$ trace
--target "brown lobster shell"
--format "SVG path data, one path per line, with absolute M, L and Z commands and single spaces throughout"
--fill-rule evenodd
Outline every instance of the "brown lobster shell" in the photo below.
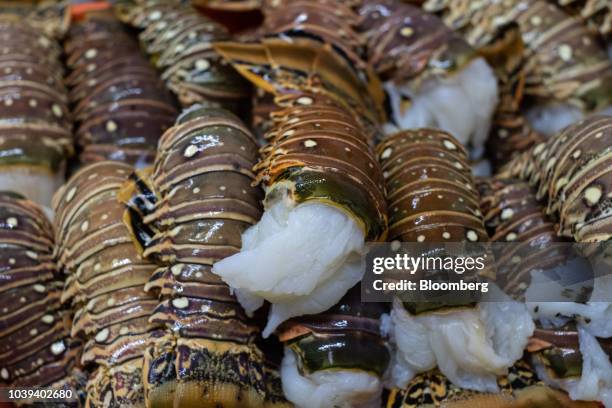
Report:
M 4 0 L 0 2 L 0 19 L 20 22 L 24 22 L 42 32 L 47 36 L 58 39 L 62 38 L 68 29 L 70 22 L 70 17 L 69 2 L 61 0 L 20 0 L 16 1 L 12 0 Z
M 142 371 L 145 341 L 148 337 L 148 319 L 157 304 L 156 298 L 144 292 L 144 286 L 155 269 L 154 265 L 144 260 L 133 245 L 129 231 L 122 221 L 124 208 L 117 198 L 118 191 L 132 171 L 130 166 L 116 162 L 99 162 L 81 169 L 59 190 L 54 199 L 57 248 L 56 255 L 60 265 L 68 277 L 65 290 L 62 296 L 64 302 L 71 303 L 75 311 L 72 330 L 72 335 L 85 341 L 83 363 L 92 365 L 95 369 L 89 378 L 87 386 L 87 407 L 144 406 Z
M 519 360 L 515 365 L 509 368 L 509 375 L 497 379 L 501 392 L 497 394 L 481 393 L 460 388 L 455 385 L 436 369 L 417 375 L 404 389 L 392 389 L 387 398 L 386 408 L 416 408 L 426 406 L 437 407 L 441 406 L 451 408 L 530 408 L 536 406 L 544 408 L 595 408 L 600 405 L 595 402 L 572 401 L 565 393 L 547 386 L 537 377 L 534 367 L 525 360 Z
M 419 129 L 399 132 L 385 140 L 377 146 L 377 154 L 381 163 L 387 187 L 387 198 L 390 216 L 389 225 L 389 240 L 397 240 L 407 242 L 487 242 L 488 238 L 479 206 L 479 196 L 472 178 L 466 150 L 450 135 L 442 131 L 431 129 Z
M 66 80 L 70 88 L 70 99 L 74 106 L 73 111 L 78 124 L 76 134 L 78 144 L 81 150 L 79 157 L 82 164 L 105 160 L 114 160 L 142 166 L 152 163 L 158 138 L 172 124 L 177 113 L 170 95 L 154 69 L 140 52 L 138 42 L 122 28 L 119 22 L 104 14 L 93 15 L 71 28 L 65 47 L 68 56 L 67 63 L 71 70 Z
M 612 4 L 606 0 L 557 0 L 557 3 L 569 12 L 579 16 L 587 22 L 589 26 L 597 29 L 603 38 L 612 39 Z
M 241 234 L 260 218 L 262 192 L 251 184 L 256 176 L 251 170 L 258 157 L 258 147 L 248 129 L 230 112 L 220 109 L 195 106 L 184 112 L 160 140 L 159 152 L 151 174 L 134 183 L 143 195 L 130 197 L 132 185 L 124 189 L 129 206 L 129 218 L 135 236 L 144 249 L 144 255 L 160 265 L 147 284 L 147 290 L 157 295 L 159 300 L 149 320 L 153 327 L 145 359 L 145 391 L 148 406 L 262 407 L 286 405 L 281 393 L 272 393 L 278 380 L 256 342 L 260 328 L 248 318 L 226 284 L 210 271 L 215 262 L 238 252 L 241 246 Z
M 0 189 L 13 190 L 46 206 L 50 204 L 52 192 L 62 180 L 68 157 L 73 153 L 71 130 L 72 120 L 67 104 L 68 98 L 62 83 L 63 68 L 60 62 L 61 49 L 55 41 L 36 29 L 24 23 L 0 21 L 0 107 L 0 149 L 2 158 L 0 162 L 3 171 L 7 174 Z M 19 183 L 23 178 L 32 180 L 28 183 Z M 11 181 L 9 174 L 15 174 L 15 181 Z
M 357 31 L 359 16 L 350 7 L 325 0 L 282 2 L 276 6 L 264 7 L 265 21 L 261 29 L 241 42 L 219 42 L 213 46 L 245 77 L 257 87 L 276 96 L 304 92 L 324 95 L 351 112 L 373 138 L 380 132 L 380 125 L 384 120 L 384 94 L 380 81 L 370 65 L 365 62 L 364 43 Z
M 538 145 L 515 159 L 506 166 L 503 174 L 523 178 L 537 188 L 537 198 L 547 200 L 546 212 L 559 221 L 559 235 L 572 238 L 578 242 L 596 242 L 605 241 L 611 238 L 609 213 L 612 200 L 612 173 L 609 168 L 609 163 L 612 156 L 612 116 L 595 116 L 579 122 L 567 128 L 544 143 Z
M 0 385 L 13 388 L 32 387 L 46 387 L 70 389 L 77 395 L 84 383 L 84 376 L 79 363 L 82 346 L 78 340 L 70 338 L 70 311 L 62 306 L 60 301 L 64 280 L 53 258 L 53 228 L 38 205 L 19 196 L 4 192 L 0 194 L 0 244 L 3 249 L 0 255 L 0 307 L 2 314 L 0 321 L 0 334 L 3 340 L 0 344 Z
M 367 0 L 358 8 L 361 19 L 359 28 L 367 40 L 368 59 L 383 80 L 404 81 L 413 80 L 424 81 L 428 75 L 438 75 L 442 72 L 452 72 L 460 69 L 478 55 L 469 44 L 458 34 L 446 26 L 438 17 L 425 12 L 418 7 L 395 0 Z
M 569 252 L 565 248 L 554 243 L 564 242 L 563 238 L 558 237 L 556 225 L 546 214 L 542 203 L 536 199 L 535 192 L 528 183 L 515 179 L 491 178 L 478 180 L 477 186 L 481 196 L 481 208 L 492 242 L 515 242 L 514 244 L 495 247 L 497 274 L 497 283 L 504 292 L 516 298 L 522 298 L 531 280 L 531 271 L 542 271 L 556 266 L 568 260 Z
M 188 107 L 195 103 L 216 107 L 226 108 L 240 114 L 246 114 L 250 95 L 250 88 L 247 82 L 236 73 L 233 68 L 226 63 L 212 47 L 213 42 L 226 40 L 230 37 L 225 27 L 201 14 L 188 3 L 178 1 L 170 2 L 145 1 L 132 9 L 123 11 L 123 19 L 141 30 L 140 39 L 143 47 L 161 73 L 162 78 L 166 85 L 177 97 L 183 107 Z
M 543 0 L 484 1 L 479 7 L 471 7 L 472 2 L 468 0 L 451 1 L 447 0 L 428 0 L 424 6 L 426 10 L 441 12 L 447 25 L 464 33 L 468 42 L 477 48 L 487 45 L 509 24 L 516 23 L 520 28 L 522 40 L 526 48 L 526 73 L 525 96 L 532 101 L 557 102 L 568 103 L 586 112 L 595 111 L 610 105 L 612 101 L 612 65 L 598 37 L 578 19 L 570 16 L 557 6 Z
M 334 105 L 326 103 L 327 99 L 314 94 L 296 93 L 278 99 L 286 108 L 272 114 L 274 125 L 266 137 L 270 143 L 262 148 L 263 160 L 254 168 L 257 172 L 257 182 L 266 186 L 266 199 L 272 199 L 284 189 L 288 189 L 291 199 L 298 203 L 313 200 L 327 202 L 350 214 L 361 226 L 367 238 L 373 240 L 385 239 L 387 221 L 382 172 L 368 143 L 368 137 L 361 125 L 354 120 L 350 112 Z

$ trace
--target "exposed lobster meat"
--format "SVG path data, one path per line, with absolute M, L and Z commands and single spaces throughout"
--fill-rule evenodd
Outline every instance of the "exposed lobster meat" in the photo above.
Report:
M 380 397 L 382 389 L 382 379 L 389 365 L 390 359 L 389 351 L 380 333 L 379 318 L 386 310 L 386 306 L 382 304 L 361 302 L 360 287 L 356 286 L 347 293 L 335 306 L 320 314 L 295 318 L 284 323 L 278 330 L 279 339 L 285 344 L 285 352 L 281 372 L 286 397 L 300 407 L 323 408 L 332 404 L 339 407 L 370 406 L 380 406 Z
M 534 328 L 533 323 L 525 306 L 515 301 L 473 303 L 470 299 L 458 304 L 402 302 L 396 299 L 390 316 L 383 320 L 383 330 L 389 334 L 394 351 L 394 364 L 391 371 L 391 381 L 394 386 L 403 388 L 418 374 L 439 366 L 442 373 L 457 386 L 484 392 L 497 392 L 497 377 L 503 375 L 522 356 L 524 347 Z M 467 152 L 455 138 L 441 131 L 428 128 L 400 132 L 388 138 L 376 148 L 386 179 L 390 217 L 389 228 L 389 239 L 404 242 L 431 243 L 457 242 L 476 243 L 489 241 L 480 207 L 479 197 L 467 161 Z M 491 271 L 486 267 L 478 274 L 487 275 Z M 512 334 L 501 334 L 511 326 Z M 463 353 L 455 354 L 452 349 L 460 349 Z
M 453 28 L 462 31 L 472 46 L 480 48 L 490 43 L 501 31 L 511 24 L 518 24 L 525 49 L 525 100 L 522 106 L 535 130 L 548 136 L 588 114 L 608 109 L 612 103 L 612 65 L 599 38 L 578 19 L 571 16 L 554 4 L 541 0 L 486 1 L 479 3 L 479 7 L 471 7 L 474 2 L 466 1 L 429 0 L 424 6 L 426 10 L 441 12 L 446 23 Z
M 144 251 L 143 255 L 160 265 L 147 284 L 147 289 L 158 297 L 159 301 L 149 320 L 153 331 L 149 339 L 144 368 L 147 406 L 250 407 L 284 406 L 286 402 L 270 383 L 279 381 L 256 342 L 259 327 L 248 318 L 226 284 L 210 271 L 214 262 L 240 251 L 242 232 L 257 221 L 261 214 L 261 191 L 251 185 L 255 175 L 251 170 L 258 157 L 257 146 L 250 132 L 235 116 L 224 110 L 194 106 L 184 112 L 160 140 L 159 152 L 151 174 L 126 187 L 124 199 L 128 202 L 131 225 Z M 139 188 L 140 194 L 134 195 L 131 187 Z
M 492 69 L 461 36 L 450 29 L 436 16 L 425 12 L 420 8 L 394 0 L 368 0 L 359 6 L 360 20 L 359 28 L 366 40 L 368 59 L 384 82 L 393 114 L 394 123 L 400 130 L 419 127 L 435 127 L 452 133 L 463 145 L 468 146 L 473 156 L 479 158 L 484 152 L 484 143 L 488 135 L 491 118 L 497 102 L 497 83 Z
M 105 161 L 89 165 L 77 172 L 58 192 L 54 199 L 56 214 L 56 251 L 60 266 L 68 276 L 65 290 L 62 295 L 63 301 L 72 304 L 75 311 L 71 335 L 86 342 L 81 362 L 94 368 L 87 384 L 87 407 L 105 407 L 144 406 L 144 397 L 142 371 L 146 341 L 150 334 L 148 330 L 148 319 L 157 304 L 156 298 L 146 293 L 144 287 L 155 269 L 155 265 L 142 259 L 132 242 L 129 230 L 122 222 L 124 208 L 116 196 L 132 170 L 131 166 L 122 163 Z

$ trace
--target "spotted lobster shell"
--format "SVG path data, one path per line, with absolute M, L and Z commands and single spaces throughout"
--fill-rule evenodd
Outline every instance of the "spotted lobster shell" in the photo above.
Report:
M 559 222 L 559 235 L 570 238 L 578 242 L 597 242 L 606 241 L 612 238 L 610 225 L 611 219 L 612 192 L 610 186 L 612 182 L 612 173 L 609 168 L 609 161 L 612 153 L 612 116 L 595 116 L 579 122 L 567 128 L 544 143 L 538 145 L 515 159 L 506 166 L 503 174 L 523 178 L 537 188 L 537 198 L 547 201 L 546 212 Z
M 270 383 L 279 381 L 256 342 L 260 329 L 244 312 L 226 284 L 210 271 L 214 262 L 238 252 L 241 245 L 241 234 L 260 218 L 262 192 L 251 184 L 255 176 L 251 169 L 258 157 L 258 147 L 248 129 L 231 113 L 224 110 L 194 106 L 180 116 L 175 126 L 169 129 L 160 140 L 159 152 L 151 175 L 135 184 L 146 185 L 150 192 L 139 198 L 137 194 L 129 203 L 131 224 L 144 249 L 144 256 L 154 260 L 159 266 L 146 286 L 159 300 L 150 318 L 154 331 L 150 337 L 145 360 L 145 388 L 148 406 L 283 406 L 286 402 Z
M 77 395 L 85 379 L 78 360 L 81 353 L 81 345 L 79 341 L 70 338 L 70 310 L 62 306 L 60 301 L 64 280 L 53 258 L 53 228 L 39 206 L 19 196 L 5 192 L 0 194 L 0 244 L 3 249 L 0 256 L 0 306 L 2 313 L 0 320 L 0 332 L 3 340 L 0 344 L 0 386 L 13 388 L 32 387 L 46 387 L 70 389 Z
M 505 242 L 514 244 L 495 247 L 495 253 L 497 272 L 497 283 L 504 292 L 522 300 L 525 292 L 531 280 L 531 272 L 551 269 L 569 259 L 569 248 L 554 244 L 564 242 L 563 238 L 558 237 L 556 225 L 545 213 L 542 203 L 537 200 L 534 191 L 528 183 L 515 179 L 498 178 L 479 179 L 477 185 L 481 195 L 481 208 L 492 242 Z
M 477 56 L 475 50 L 458 34 L 449 28 L 436 16 L 425 12 L 418 7 L 395 0 L 368 0 L 363 2 L 359 9 L 361 19 L 360 30 L 366 38 L 368 59 L 383 80 L 423 82 L 430 76 L 442 75 L 459 70 Z
M 135 6 L 131 13 L 125 13 L 123 19 L 142 30 L 140 37 L 141 43 L 156 66 L 161 72 L 161 76 L 166 85 L 177 97 L 183 107 L 187 107 L 195 103 L 216 107 L 226 108 L 241 114 L 247 113 L 245 109 L 250 95 L 250 88 L 247 82 L 212 49 L 212 42 L 227 40 L 229 35 L 225 27 L 202 15 L 189 4 L 181 1 L 162 2 L 147 0 Z
M 172 123 L 177 114 L 171 97 L 153 68 L 140 52 L 137 41 L 124 31 L 119 23 L 107 15 L 95 15 L 72 27 L 66 42 L 67 63 L 71 70 L 66 82 L 71 86 L 70 96 L 78 126 L 76 132 L 77 141 L 81 151 L 79 157 L 82 164 L 105 160 L 114 160 L 143 166 L 152 162 L 158 138 Z
M 377 146 L 376 152 L 382 168 L 386 185 L 389 216 L 389 241 L 428 243 L 460 242 L 483 243 L 489 241 L 479 204 L 479 198 L 467 159 L 467 150 L 448 133 L 433 129 L 417 129 L 402 131 L 390 136 Z M 404 306 L 413 314 L 453 305 L 448 304 L 404 302 Z M 492 273 L 491 266 L 487 266 L 482 272 L 483 276 Z
M 197 6 L 205 7 L 209 9 L 222 11 L 241 12 L 249 11 L 254 10 L 261 8 L 263 0 L 193 0 L 192 3 Z
M 404 408 L 433 407 L 464 408 L 470 407 L 477 408 L 527 408 L 535 406 L 546 408 L 594 408 L 599 407 L 597 403 L 571 401 L 566 394 L 555 389 L 547 387 L 537 376 L 533 367 L 525 360 L 519 360 L 514 366 L 510 367 L 508 375 L 498 379 L 500 393 L 496 394 L 481 393 L 460 388 L 455 385 L 436 369 L 417 375 L 404 389 L 392 389 L 387 398 L 386 408 Z
M 424 6 L 427 11 L 441 12 L 447 25 L 464 33 L 468 42 L 477 48 L 481 48 L 491 42 L 505 26 L 513 22 L 518 24 L 526 51 L 526 75 L 525 96 L 536 101 L 568 103 L 586 112 L 596 111 L 612 104 L 612 64 L 596 35 L 585 27 L 580 20 L 570 16 L 554 4 L 541 0 L 522 0 L 500 1 L 487 0 L 477 3 L 467 0 L 428 0 Z
M 606 0 L 557 0 L 557 3 L 573 14 L 579 15 L 583 19 L 592 27 L 598 30 L 602 37 L 612 39 L 612 4 Z
M 67 104 L 68 98 L 62 83 L 63 68 L 60 61 L 61 47 L 53 40 L 34 28 L 24 23 L 5 22 L 0 20 L 0 41 L 2 45 L 0 57 L 0 144 L 1 158 L 0 165 L 7 176 L 3 178 L 1 189 L 14 190 L 39 203 L 48 206 L 53 192 L 63 180 L 67 159 L 73 152 L 71 130 L 72 123 Z M 33 185 L 42 178 L 42 185 Z M 23 178 L 28 179 L 30 184 L 23 182 Z M 11 178 L 7 174 L 15 174 Z
M 324 0 L 310 1 L 299 0 L 264 6 L 265 22 L 258 32 L 241 43 L 235 42 L 220 42 L 213 45 L 243 76 L 255 84 L 257 88 L 276 96 L 300 92 L 315 93 L 332 100 L 353 115 L 373 141 L 380 131 L 380 125 L 384 120 L 384 93 L 377 75 L 365 61 L 364 43 L 357 31 L 359 17 L 356 12 L 346 5 Z M 331 26 L 339 29 L 330 30 Z
M 287 188 L 293 202 L 320 201 L 329 203 L 350 214 L 359 223 L 368 240 L 379 240 L 385 238 L 387 221 L 382 174 L 363 129 L 347 111 L 321 100 L 315 94 L 296 94 L 281 99 L 285 109 L 273 113 L 274 127 L 266 136 L 269 142 L 262 150 L 263 160 L 256 165 L 257 181 L 266 187 L 266 200 L 273 200 Z
M 397 240 L 405 242 L 487 242 L 488 238 L 479 205 L 479 198 L 467 160 L 467 151 L 450 135 L 442 131 L 431 129 L 419 129 L 399 132 L 385 140 L 377 146 L 377 154 L 382 166 L 387 188 L 387 198 L 390 216 L 389 225 L 389 240 Z
M 72 335 L 85 341 L 82 362 L 95 367 L 87 385 L 87 407 L 102 407 L 144 406 L 142 371 L 146 340 L 150 334 L 147 330 L 149 317 L 157 304 L 155 297 L 146 293 L 144 287 L 156 267 L 142 258 L 133 244 L 129 231 L 122 221 L 124 208 L 116 195 L 132 170 L 130 166 L 117 162 L 104 161 L 87 166 L 79 171 L 59 190 L 54 199 L 56 214 L 56 254 L 60 265 L 68 277 L 65 290 L 62 296 L 63 300 L 72 305 L 75 311 L 72 330 Z

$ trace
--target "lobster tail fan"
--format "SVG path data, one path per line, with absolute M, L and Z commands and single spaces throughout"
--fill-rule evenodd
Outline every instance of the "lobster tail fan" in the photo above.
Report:
M 348 100 L 351 108 L 367 118 L 371 123 L 381 123 L 384 118 L 384 93 L 379 79 L 370 67 L 364 63 L 356 64 L 352 61 L 358 57 L 349 54 L 343 49 L 320 43 L 311 37 L 300 37 L 288 35 L 293 38 L 290 42 L 278 37 L 268 37 L 255 44 L 251 43 L 219 42 L 214 44 L 215 49 L 234 66 L 237 71 L 259 88 L 270 93 L 279 94 L 294 88 L 331 91 L 338 100 Z

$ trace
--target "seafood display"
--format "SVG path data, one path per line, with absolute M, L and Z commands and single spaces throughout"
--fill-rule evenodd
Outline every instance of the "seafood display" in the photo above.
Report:
M 65 44 L 67 64 L 71 71 L 65 80 L 70 88 L 70 101 L 74 105 L 73 112 L 76 124 L 75 137 L 79 149 L 78 158 L 81 165 L 107 160 L 119 161 L 142 167 L 152 163 L 159 137 L 174 121 L 178 113 L 171 97 L 155 70 L 141 53 L 136 39 L 122 28 L 121 24 L 110 15 L 95 14 L 72 26 Z
M 161 77 L 168 89 L 176 95 L 182 106 L 187 107 L 195 103 L 202 104 L 213 107 L 222 107 L 244 115 L 248 113 L 248 101 L 250 97 L 250 89 L 248 83 L 229 66 L 212 47 L 212 42 L 230 39 L 225 27 L 200 14 L 192 7 L 179 1 L 161 2 L 149 0 L 123 12 L 123 19 L 141 30 L 140 39 L 145 50 L 161 73 Z
M 212 270 L 237 291 L 238 298 L 247 311 L 251 312 L 262 306 L 264 299 L 272 303 L 264 336 L 270 335 L 279 324 L 291 317 L 322 312 L 330 308 L 352 287 L 359 282 L 364 271 L 361 255 L 366 240 L 378 240 L 386 234 L 386 214 L 383 193 L 383 178 L 363 130 L 345 110 L 329 105 L 319 104 L 315 97 L 298 94 L 294 97 L 294 105 L 275 113 L 276 125 L 268 135 L 270 142 L 263 150 L 265 156 L 257 166 L 257 182 L 265 185 L 266 195 L 264 202 L 266 209 L 260 222 L 243 234 L 243 247 L 241 252 L 217 263 Z
M 612 61 L 612 10 L 608 0 L 0 0 L 0 255 L 0 407 L 8 393 L 11 406 L 114 408 L 132 407 L 289 408 L 612 408 L 612 255 Z M 51 401 L 40 397 L 40 390 L 71 392 Z
M 548 203 L 542 211 L 558 222 L 558 235 L 579 242 L 604 242 L 610 240 L 610 228 L 606 227 L 609 217 L 609 195 L 606 188 L 610 171 L 606 165 L 611 149 L 610 134 L 612 117 L 595 116 L 572 125 L 546 142 L 538 145 L 509 164 L 505 172 L 525 179 L 536 188 L 538 197 Z M 536 303 L 532 306 L 535 317 L 548 323 L 536 331 L 527 349 L 532 353 L 541 378 L 553 385 L 567 390 L 573 399 L 604 401 L 607 407 L 611 402 L 608 396 L 612 387 L 610 380 L 612 373 L 612 366 L 609 361 L 609 339 L 612 335 L 608 324 L 612 311 L 609 302 L 583 302 L 545 303 Z M 593 290 L 608 291 L 605 279 L 597 282 Z
M 368 59 L 384 82 L 391 106 L 393 120 L 399 129 L 426 127 L 434 127 L 450 132 L 464 145 L 468 146 L 473 157 L 479 158 L 483 154 L 492 116 L 497 102 L 497 80 L 492 69 L 461 36 L 445 26 L 441 20 L 417 7 L 394 0 L 367 0 L 358 8 L 362 19 L 360 27 L 367 41 Z
M 256 343 L 259 332 L 258 325 L 247 317 L 227 285 L 210 271 L 214 262 L 240 251 L 241 234 L 261 217 L 261 191 L 251 185 L 255 177 L 251 169 L 258 158 L 257 145 L 249 130 L 230 112 L 216 108 L 207 108 L 196 105 L 183 112 L 173 127 L 165 133 L 160 141 L 159 152 L 150 177 L 136 184 L 145 183 L 151 187 L 129 198 L 135 235 L 144 249 L 144 256 L 153 260 L 160 266 L 151 277 L 146 289 L 158 296 L 159 302 L 149 320 L 155 330 L 147 350 L 144 369 L 147 406 L 247 406 L 252 407 L 283 406 L 284 402 L 267 393 L 267 374 L 263 352 Z
M 16 388 L 33 387 L 50 387 L 67 390 L 80 390 L 85 378 L 79 363 L 82 348 L 80 342 L 70 337 L 70 311 L 62 306 L 61 300 L 64 279 L 53 258 L 54 241 L 53 228 L 40 206 L 16 194 L 3 192 L 0 197 L 0 288 L 2 317 L 0 323 L 0 386 Z M 75 392 L 74 399 L 79 401 Z
M 118 192 L 132 171 L 131 166 L 118 162 L 102 161 L 87 166 L 75 173 L 54 197 L 56 240 L 56 255 L 61 269 L 68 277 L 61 299 L 75 310 L 71 331 L 72 336 L 84 342 L 82 363 L 93 368 L 86 386 L 87 398 L 86 407 L 103 407 L 144 406 L 143 365 L 146 339 L 152 334 L 148 331 L 148 320 L 157 305 L 157 298 L 145 291 L 145 285 L 155 270 L 155 265 L 143 259 L 133 244 L 129 229 L 122 221 L 124 206 L 118 199 Z
M 501 31 L 510 24 L 518 25 L 525 50 L 525 80 L 523 108 L 530 123 L 537 132 L 550 136 L 570 124 L 593 112 L 609 112 L 612 104 L 612 65 L 600 38 L 587 28 L 579 18 L 574 18 L 551 2 L 540 0 L 485 1 L 477 7 L 470 7 L 471 1 L 429 0 L 424 3 L 425 11 L 442 12 L 444 21 L 452 28 L 461 32 L 469 43 L 478 49 L 485 46 L 499 36 Z
M 534 329 L 533 323 L 525 305 L 514 301 L 448 305 L 403 303 L 396 298 L 391 314 L 382 321 L 382 330 L 389 335 L 395 354 L 391 371 L 391 383 L 397 387 L 404 387 L 418 374 L 436 367 L 457 386 L 484 392 L 498 392 L 497 377 L 507 374 L 507 369 L 522 357 L 523 350 Z M 485 242 L 489 240 L 480 208 L 479 197 L 470 173 L 466 150 L 450 135 L 439 130 L 422 129 L 400 132 L 388 138 L 376 148 L 386 179 L 389 214 L 389 240 L 426 243 L 461 242 Z M 452 350 L 462 350 L 458 354 Z
M 63 84 L 63 68 L 60 58 L 62 50 L 57 41 L 25 23 L 5 21 L 0 13 L 0 35 L 2 46 L 0 58 L 0 165 L 2 171 L 0 178 L 0 190 L 14 191 L 46 207 L 50 206 L 53 193 L 63 183 L 68 159 L 73 153 L 71 129 L 72 125 L 71 116 L 68 106 L 68 96 Z

